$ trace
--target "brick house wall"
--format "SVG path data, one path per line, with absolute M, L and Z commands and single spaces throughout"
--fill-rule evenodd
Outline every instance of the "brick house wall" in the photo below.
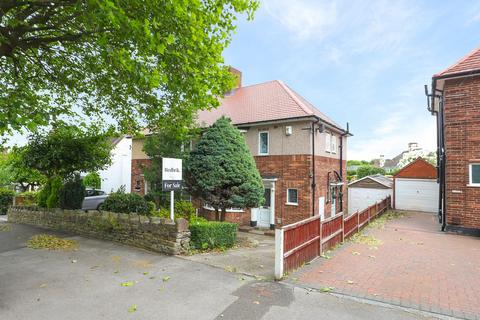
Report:
M 143 196 L 146 192 L 145 187 L 145 179 L 143 174 L 144 168 L 151 165 L 151 159 L 132 159 L 131 174 L 131 192 L 136 193 Z
M 446 216 L 448 225 L 479 229 L 480 225 L 480 188 L 468 186 L 469 182 L 469 163 L 480 163 L 480 77 L 475 77 L 447 80 L 444 89 L 445 131 L 446 166 L 445 170 L 446 178 Z

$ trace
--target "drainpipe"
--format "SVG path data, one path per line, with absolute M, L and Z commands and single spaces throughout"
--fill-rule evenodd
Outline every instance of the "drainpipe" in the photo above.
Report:
M 441 225 L 441 230 L 445 232 L 446 226 L 446 217 L 445 176 L 445 151 L 444 128 L 444 116 L 443 95 L 443 91 L 436 89 L 436 77 L 432 81 L 432 93 L 429 95 L 427 86 L 425 84 L 425 93 L 427 97 L 427 108 L 437 119 L 436 123 L 437 135 L 437 178 L 439 185 L 438 212 L 438 218 Z M 439 98 L 439 111 L 434 110 L 435 98 Z M 442 93 L 437 96 L 437 92 Z
M 343 182 L 343 139 L 344 137 L 349 135 L 349 123 L 347 123 L 347 125 L 346 132 L 340 135 L 340 143 L 339 148 L 340 156 L 339 160 L 340 170 L 339 169 L 340 176 L 342 179 Z M 340 189 L 341 194 L 342 192 L 342 197 L 340 201 L 340 206 L 339 211 L 342 212 L 343 212 L 343 184 Z
M 315 126 L 321 121 L 318 117 L 315 121 L 312 121 L 311 126 L 311 131 L 312 137 L 311 141 L 312 145 L 312 185 L 311 183 L 312 191 L 312 216 L 316 215 L 315 214 L 316 193 L 316 189 L 315 158 L 315 132 L 316 134 Z

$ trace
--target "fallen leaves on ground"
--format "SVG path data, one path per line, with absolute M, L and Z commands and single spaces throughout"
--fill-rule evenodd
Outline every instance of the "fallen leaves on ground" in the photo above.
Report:
M 74 240 L 63 239 L 53 235 L 43 234 L 39 234 L 31 237 L 27 242 L 27 247 L 34 249 L 38 249 L 61 250 L 73 250 L 77 248 L 77 242 Z
M 12 228 L 11 224 L 2 223 L 1 225 L 0 223 L 0 231 L 4 231 L 7 232 L 12 230 Z
M 323 258 L 329 260 L 327 259 L 331 259 L 331 257 L 330 256 L 325 254 L 323 254 L 319 255 Z
M 382 229 L 385 227 L 386 222 L 395 219 L 403 217 L 407 215 L 403 212 L 401 212 L 393 210 L 388 211 L 382 215 L 376 218 L 371 220 L 369 224 L 370 226 L 375 228 Z
M 371 235 L 367 235 L 362 232 L 356 234 L 351 237 L 351 241 L 355 243 L 364 244 L 365 244 L 372 248 L 376 248 L 378 246 L 382 244 L 382 241 L 378 239 L 375 236 Z
M 170 280 L 172 278 L 169 276 L 164 276 L 162 279 L 163 282 L 166 282 Z
M 347 280 L 347 284 L 354 284 L 355 282 L 351 280 Z
M 46 288 L 47 286 L 47 284 L 45 283 L 42 284 L 38 287 L 42 288 Z
M 355 251 L 351 253 L 353 254 L 351 255 L 359 255 L 362 253 Z
M 125 281 L 127 282 L 122 282 L 121 285 L 123 287 L 129 287 L 134 285 L 134 282 L 132 281 Z
M 134 304 L 128 308 L 128 312 L 131 313 L 135 312 L 136 310 L 137 312 L 137 306 L 138 305 Z
M 223 269 L 225 269 L 225 271 L 233 273 L 237 272 L 237 268 L 235 267 L 229 266 L 227 266 Z
M 333 288 L 335 287 L 322 287 L 321 289 L 320 287 L 320 292 L 329 292 L 335 289 Z

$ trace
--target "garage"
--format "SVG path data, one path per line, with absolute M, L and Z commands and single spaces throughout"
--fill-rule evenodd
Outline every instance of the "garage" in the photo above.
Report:
M 348 214 L 363 210 L 375 203 L 384 200 L 387 196 L 392 196 L 393 190 L 392 188 L 393 184 L 393 180 L 379 174 L 368 176 L 352 182 L 348 184 Z
M 395 209 L 402 210 L 429 212 L 434 213 L 438 211 L 439 185 L 437 182 L 437 171 L 435 167 L 423 159 L 419 158 L 408 165 L 398 172 L 394 177 L 394 205 Z

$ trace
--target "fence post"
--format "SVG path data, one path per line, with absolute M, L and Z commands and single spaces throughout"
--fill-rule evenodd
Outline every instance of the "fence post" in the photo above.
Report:
M 275 231 L 275 278 L 278 280 L 282 279 L 284 271 L 284 230 L 280 228 L 276 228 Z
M 356 213 L 357 215 L 357 232 L 359 231 L 360 221 L 360 213 L 358 209 Z
M 319 256 L 321 256 L 322 252 L 322 228 L 323 230 L 322 225 L 322 220 L 320 216 L 319 218 L 319 248 Z
M 378 213 L 378 201 L 376 201 L 375 204 L 375 217 Z
M 341 220 L 342 222 L 342 238 L 341 242 L 345 241 L 344 240 L 345 234 L 344 230 L 345 232 L 344 227 L 344 213 L 342 212 Z

